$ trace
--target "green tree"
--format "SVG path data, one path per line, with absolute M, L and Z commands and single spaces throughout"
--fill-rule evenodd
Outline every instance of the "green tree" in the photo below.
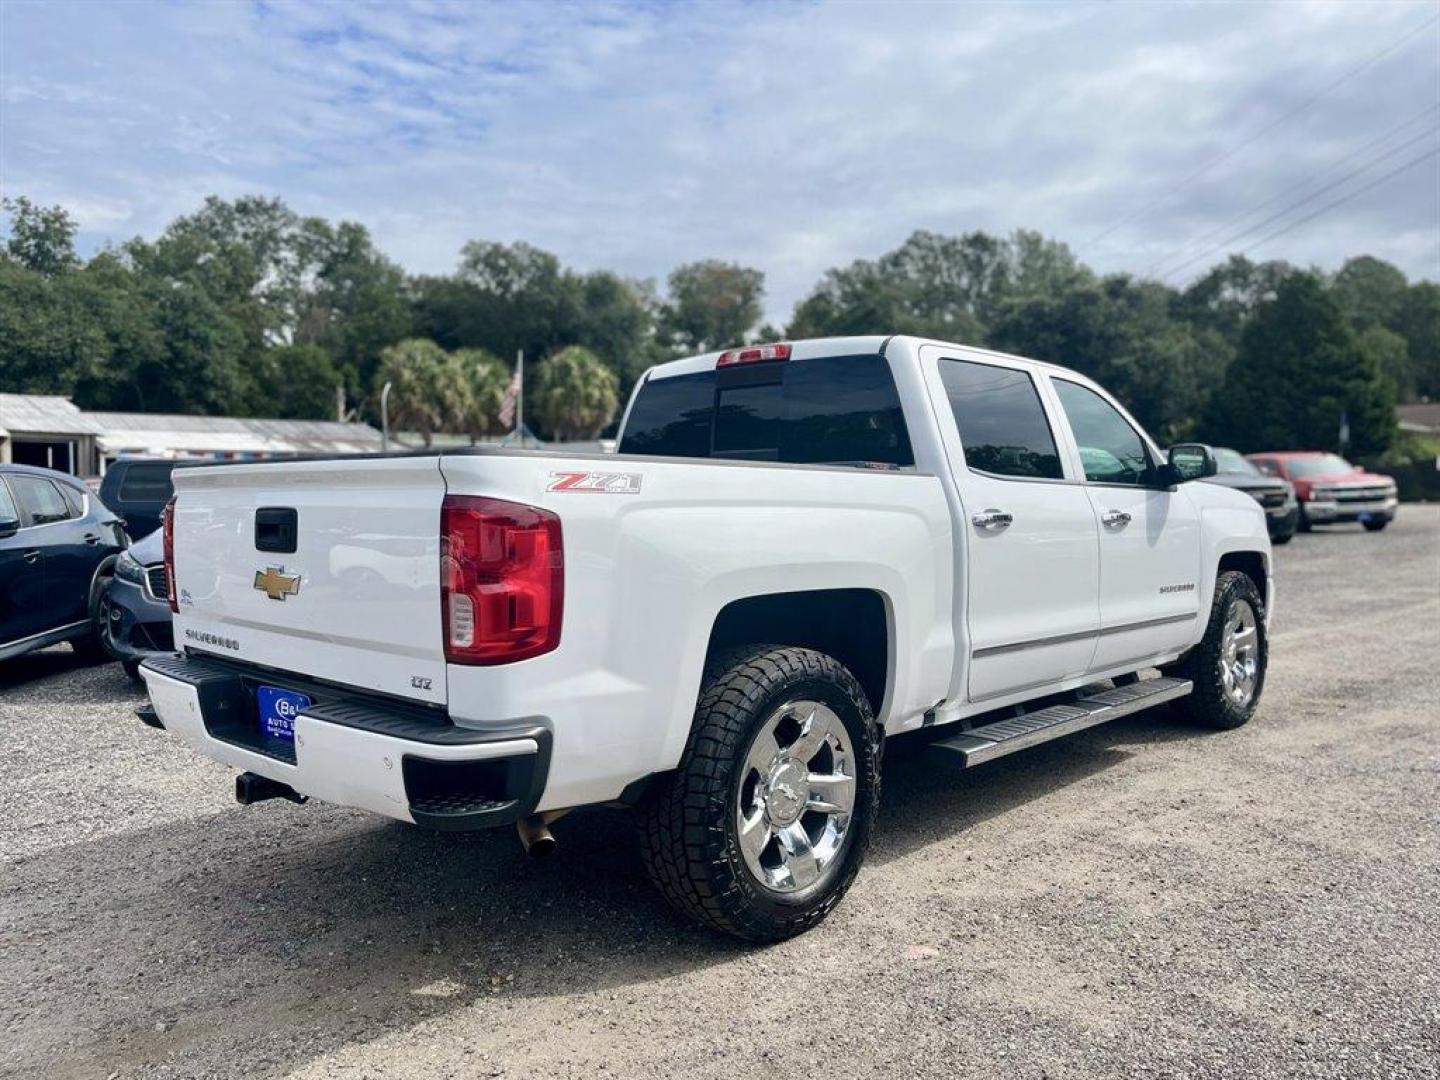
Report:
M 70 271 L 51 278 L 9 257 L 0 259 L 0 385 L 8 392 L 67 394 L 78 379 L 96 372 L 107 352 L 105 329 L 92 308 L 84 282 Z
M 281 418 L 324 420 L 336 418 L 336 389 L 343 385 L 343 376 L 326 350 L 315 344 L 281 346 L 266 350 L 253 363 L 250 370 L 250 413 Z
M 411 430 L 419 433 L 426 447 L 431 446 L 435 434 L 449 429 L 459 430 L 454 417 L 466 415 L 469 405 L 468 401 L 454 401 L 456 395 L 465 393 L 465 383 L 456 377 L 459 370 L 451 355 L 429 339 L 407 339 L 383 350 L 374 388 L 375 398 L 378 403 L 385 383 L 393 383 L 389 403 L 390 430 Z
M 1375 357 L 1363 350 L 1335 302 L 1314 273 L 1294 274 L 1281 283 L 1273 300 L 1263 303 L 1245 328 L 1237 357 L 1230 367 L 1223 387 L 1213 400 L 1211 425 L 1217 440 L 1247 451 L 1282 448 L 1338 449 L 1342 417 L 1349 419 L 1350 451 L 1361 455 L 1382 452 L 1391 440 L 1395 424 L 1393 390 L 1380 371 Z
M 569 346 L 547 358 L 526 390 L 526 410 L 555 438 L 562 442 L 594 438 L 609 424 L 619 406 L 618 379 L 592 352 L 580 346 Z
M 1174 299 L 1173 312 L 1177 318 L 1194 326 L 1197 331 L 1211 331 L 1227 344 L 1227 359 L 1237 349 L 1245 326 L 1262 304 L 1274 299 L 1280 283 L 1299 271 L 1284 261 L 1255 263 L 1242 256 L 1233 255 L 1194 282 Z
M 1068 366 L 1099 381 L 1113 393 L 1158 440 L 1173 441 L 1195 435 L 1196 419 L 1222 376 L 1225 351 L 1187 325 L 1170 318 L 1171 291 L 1155 282 L 1136 282 L 1122 274 L 1094 283 L 1077 284 L 1068 289 L 1014 298 L 1000 309 L 988 337 L 997 348 Z
M 302 274 L 292 339 L 296 344 L 321 346 L 331 355 L 352 394 L 364 393 L 371 386 L 382 349 L 413 334 L 413 317 L 404 272 L 375 248 L 366 227 L 349 221 L 333 226 L 323 219 L 310 218 L 301 223 L 294 242 Z
M 706 260 L 679 266 L 668 277 L 668 300 L 662 308 L 662 325 L 668 338 L 681 349 L 691 352 L 702 352 L 746 342 L 747 335 L 761 319 L 765 275 L 759 270 L 717 260 Z
M 1417 282 L 1409 287 L 1393 327 L 1406 339 L 1415 395 L 1432 400 L 1440 400 L 1440 285 L 1433 282 Z
M 511 377 L 510 369 L 500 360 L 482 349 L 460 349 L 452 354 L 453 361 L 459 364 L 468 387 L 468 411 L 456 429 L 471 436 L 472 440 L 492 437 L 506 432 L 499 416 Z
M 1413 400 L 1415 393 L 1415 374 L 1405 338 L 1381 325 L 1371 324 L 1356 334 L 1357 345 L 1366 355 L 1389 385 L 1396 400 Z
M 43 276 L 53 277 L 74 269 L 79 263 L 73 243 L 77 227 L 72 217 L 61 205 L 45 207 L 35 204 L 25 196 L 0 200 L 0 207 L 10 218 L 5 252 L 23 267 Z
M 1094 280 L 1066 246 L 1030 231 L 1021 230 L 1004 239 L 977 232 L 955 237 L 924 231 L 916 231 L 900 247 L 874 260 L 863 260 L 829 271 L 815 291 L 798 305 L 788 333 L 794 337 L 837 334 L 907 333 L 977 344 L 986 339 L 988 328 L 1006 306 L 1031 297 L 1053 296 Z
M 1331 283 L 1331 292 L 1342 313 L 1354 330 L 1362 332 L 1373 327 L 1393 328 L 1398 319 L 1408 291 L 1408 283 L 1403 272 L 1391 264 L 1368 255 L 1348 259 Z

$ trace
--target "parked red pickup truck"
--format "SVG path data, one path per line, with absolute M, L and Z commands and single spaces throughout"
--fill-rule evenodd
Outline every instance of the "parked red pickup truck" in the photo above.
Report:
M 1300 509 L 1299 531 L 1308 531 L 1313 525 L 1360 521 L 1368 531 L 1381 531 L 1395 518 L 1398 503 L 1396 483 L 1392 477 L 1369 472 L 1332 453 L 1311 451 L 1307 452 L 1263 452 L 1249 455 L 1249 459 L 1265 473 L 1287 479 L 1294 486 Z

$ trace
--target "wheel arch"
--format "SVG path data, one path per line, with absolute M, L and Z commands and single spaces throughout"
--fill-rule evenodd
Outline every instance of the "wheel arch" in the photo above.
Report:
M 1264 553 L 1254 550 L 1239 550 L 1227 552 L 1220 557 L 1217 568 L 1217 577 L 1228 571 L 1239 571 L 1250 577 L 1260 595 L 1268 604 L 1269 596 L 1269 568 L 1268 561 Z
M 835 588 L 754 595 L 730 601 L 717 613 L 710 632 L 706 653 L 707 661 L 719 651 L 733 646 L 756 644 L 809 648 L 829 655 L 850 670 L 861 685 L 877 722 L 882 722 L 894 691 L 895 651 L 894 609 L 889 597 L 879 590 L 864 588 Z

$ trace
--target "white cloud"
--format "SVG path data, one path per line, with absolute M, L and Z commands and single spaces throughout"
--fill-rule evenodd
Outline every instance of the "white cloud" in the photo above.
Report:
M 890 249 L 914 229 L 1037 228 L 1071 243 L 1097 269 L 1142 271 L 1255 205 L 1301 185 L 1385 129 L 1440 98 L 1436 25 L 1186 187 L 1179 183 L 1427 19 L 1431 4 L 1121 5 L 759 5 L 611 6 L 411 4 L 61 4 L 0 6 L 0 187 L 72 207 L 90 244 L 155 231 L 209 194 L 279 193 L 300 211 L 365 221 L 385 249 L 414 271 L 447 271 L 467 238 L 527 239 L 578 265 L 660 278 L 676 263 L 703 257 L 738 259 L 768 271 L 770 318 L 783 321 L 827 267 Z M 1440 277 L 1440 174 L 1432 161 L 1255 252 L 1332 266 L 1362 250 L 1393 259 L 1411 273 Z M 1105 228 L 1151 202 L 1154 208 L 1090 245 Z

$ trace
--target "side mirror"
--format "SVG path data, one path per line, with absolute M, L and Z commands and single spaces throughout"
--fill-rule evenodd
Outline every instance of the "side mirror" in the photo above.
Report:
M 1173 483 L 1181 483 L 1215 476 L 1218 472 L 1216 461 L 1208 446 L 1197 443 L 1193 444 L 1177 444 L 1169 449 L 1166 471 Z
M 8 538 L 15 535 L 19 531 L 20 523 L 17 519 L 11 518 L 0 518 L 0 539 Z

